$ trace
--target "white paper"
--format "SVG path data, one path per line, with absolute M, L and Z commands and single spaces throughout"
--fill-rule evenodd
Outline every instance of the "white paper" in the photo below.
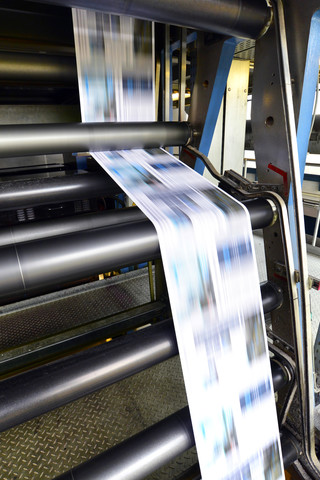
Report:
M 249 215 L 242 205 L 162 149 L 90 153 L 132 199 L 154 224 L 158 234 L 183 372 L 202 476 L 203 480 L 273 480 L 284 479 L 280 448 L 278 428 L 257 269 L 255 260 Z M 82 11 L 74 11 L 77 60 L 83 121 L 137 120 L 132 106 L 135 101 L 125 96 L 122 87 L 123 65 L 126 64 L 126 78 L 130 78 L 129 65 L 134 76 L 134 20 L 120 20 L 132 26 L 125 32 L 132 39 L 118 37 L 119 46 L 110 52 L 104 47 L 110 39 L 110 32 L 104 34 L 104 24 L 113 24 L 111 16 Z M 145 99 L 146 105 L 140 108 L 146 120 L 153 119 L 153 92 L 136 82 L 132 93 L 137 105 Z M 141 63 L 140 78 L 152 78 L 153 55 L 150 50 Z M 112 76 L 119 100 L 114 109 L 110 107 L 108 85 L 104 78 Z M 96 47 L 93 38 L 100 38 Z M 153 30 L 146 26 L 145 32 Z

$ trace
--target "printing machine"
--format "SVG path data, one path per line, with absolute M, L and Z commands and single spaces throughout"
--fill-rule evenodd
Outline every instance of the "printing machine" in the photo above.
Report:
M 308 276 L 300 178 L 303 173 L 309 139 L 320 54 L 318 0 L 222 0 L 160 0 L 156 2 L 141 0 L 41 0 L 3 0 L 0 5 L 0 178 L 0 246 L 1 268 L 0 293 L 0 463 L 1 479 L 57 478 L 78 480 L 159 478 L 200 479 L 189 413 L 185 397 L 156 231 L 137 207 L 115 208 L 126 201 L 119 187 L 92 160 L 87 152 L 127 148 L 179 147 L 181 160 L 193 167 L 200 161 L 224 189 L 248 207 L 253 229 L 263 229 L 268 281 L 261 285 L 284 462 L 294 478 L 320 478 L 318 431 L 315 427 L 315 413 L 318 402 L 317 359 L 312 348 L 309 288 L 318 288 L 319 281 Z M 158 121 L 153 123 L 81 123 L 76 73 L 71 7 L 87 8 L 114 14 L 123 14 L 156 22 L 156 50 Z M 252 183 L 234 171 L 218 172 L 207 158 L 235 49 L 242 39 L 255 39 L 252 114 L 251 126 L 259 181 Z M 170 43 L 178 41 L 179 120 L 183 120 L 185 83 L 191 91 L 188 122 L 170 120 Z M 140 420 L 133 429 L 122 426 L 138 416 Z M 159 402 L 147 398 L 152 384 Z M 110 392 L 108 397 L 99 397 L 100 392 Z M 112 405 L 119 402 L 121 413 Z M 143 264 L 143 268 L 127 269 Z

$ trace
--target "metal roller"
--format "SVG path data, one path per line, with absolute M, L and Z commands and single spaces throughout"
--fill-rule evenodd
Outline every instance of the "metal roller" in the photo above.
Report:
M 109 0 L 36 0 L 42 3 L 54 4 L 64 6 L 84 8 L 116 14 L 123 15 L 165 23 L 173 24 L 205 31 L 246 38 L 257 38 L 270 20 L 270 11 L 265 0 L 229 0 L 225 2 L 218 0 L 199 0 L 195 2 L 191 0 L 160 0 L 154 3 L 147 0 L 123 0 L 119 1 Z
M 54 480 L 140 480 L 171 461 L 177 456 L 192 447 L 195 444 L 189 410 L 186 406 L 172 415 L 121 443 L 58 477 Z M 284 468 L 288 468 L 292 463 L 298 459 L 301 453 L 301 448 L 289 432 L 285 430 L 281 435 L 281 446 Z M 199 466 L 195 466 L 192 470 L 192 475 L 187 475 L 185 479 L 201 479 Z
M 91 230 L 65 236 L 55 237 L 0 248 L 1 276 L 3 280 L 0 287 L 0 303 L 6 303 L 60 288 L 63 284 L 88 277 L 102 272 L 106 272 L 125 266 L 138 264 L 149 259 L 158 258 L 160 254 L 157 235 L 153 225 L 148 221 L 137 223 L 123 224 L 113 227 Z
M 29 223 L 24 223 L 0 228 L 0 247 L 8 245 L 26 242 L 88 230 L 113 226 L 122 223 L 130 223 L 148 220 L 146 216 L 136 207 L 132 207 L 105 211 L 55 219 L 46 220 Z M 2 200 L 4 204 L 12 209 L 14 205 L 24 206 L 36 205 L 39 200 L 41 191 L 45 190 L 41 198 L 43 202 L 52 203 L 57 200 L 61 201 L 91 196 L 93 190 L 97 196 L 113 193 L 117 186 L 108 176 L 92 174 L 88 174 L 84 176 L 62 177 L 65 182 L 60 183 L 58 179 L 47 179 L 36 182 L 29 188 L 21 183 L 23 192 L 13 189 L 14 183 L 7 189 L 6 195 L 2 197 L 0 192 L 0 205 Z M 263 228 L 271 224 L 273 217 L 273 210 L 265 199 L 243 201 L 250 214 L 251 224 L 253 229 Z M 23 198 L 19 201 L 19 192 Z
M 47 178 L 29 179 L 22 181 L 9 181 L 1 182 L 0 187 L 0 211 L 7 211 L 47 204 L 53 204 L 82 199 L 112 196 L 121 192 L 120 188 L 109 176 L 103 173 L 90 173 L 76 174 Z
M 72 233 L 118 225 L 122 223 L 134 223 L 147 220 L 145 216 L 137 207 L 132 207 L 128 208 L 123 208 L 110 211 L 102 211 L 98 213 L 90 213 L 68 217 L 38 221 L 30 223 L 23 223 L 7 227 L 0 228 L 0 247 L 8 245 L 15 244 L 64 235 Z
M 160 256 L 158 240 L 155 228 L 149 220 L 135 222 L 91 230 L 86 230 L 76 233 L 10 245 L 0 248 L 0 262 L 2 270 L 2 278 L 6 280 L 0 285 L 0 304 L 20 300 L 28 296 L 33 296 L 60 288 L 67 283 L 126 266 L 138 264 L 148 260 L 154 259 Z M 267 201 L 265 207 L 262 211 L 266 212 L 266 218 L 273 217 L 273 210 Z M 250 202 L 250 209 L 254 209 L 254 203 Z M 261 210 L 261 202 L 257 206 Z
M 182 146 L 188 143 L 192 136 L 191 128 L 187 122 L 112 122 L 108 123 L 51 124 L 1 125 L 0 138 L 0 157 L 12 157 L 30 155 L 65 153 L 144 148 L 152 148 L 170 146 Z
M 178 350 L 172 321 L 168 320 L 134 333 L 116 338 L 112 341 L 83 351 L 71 356 L 34 369 L 0 382 L 1 395 L 0 400 L 0 432 L 86 395 L 148 368 L 177 354 Z M 284 368 L 282 373 L 283 381 L 279 382 L 280 373 L 277 369 L 277 382 L 274 387 L 285 384 L 288 380 L 288 374 Z
M 71 56 L 42 55 L 29 53 L 5 52 L 0 52 L 0 82 L 9 82 L 37 83 L 35 84 L 44 83 L 48 85 L 56 84 L 65 85 L 77 85 L 77 74 L 75 58 Z
M 177 456 L 192 447 L 195 443 L 192 428 L 189 409 L 186 407 L 161 421 L 149 428 L 83 464 L 56 478 L 56 480 L 135 480 L 142 479 L 164 465 L 172 460 Z

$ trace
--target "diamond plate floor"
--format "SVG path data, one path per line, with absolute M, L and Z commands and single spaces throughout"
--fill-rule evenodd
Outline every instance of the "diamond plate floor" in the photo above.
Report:
M 175 357 L 169 360 L 111 386 L 5 432 L 0 435 L 0 462 L 1 480 L 49 480 L 146 428 L 187 405 L 179 358 Z M 173 479 L 184 470 L 196 462 L 196 451 L 192 449 L 176 460 L 169 468 L 161 469 L 150 477 L 150 480 Z
M 0 351 L 21 345 L 93 321 L 145 303 L 150 302 L 150 295 L 147 269 L 145 268 L 122 275 L 57 292 L 3 307 L 0 307 Z

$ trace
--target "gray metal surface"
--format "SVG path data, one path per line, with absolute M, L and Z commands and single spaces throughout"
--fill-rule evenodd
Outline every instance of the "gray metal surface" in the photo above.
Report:
M 108 317 L 125 310 L 151 301 L 147 269 L 141 269 L 126 274 L 80 286 L 73 287 L 63 291 L 57 292 L 3 307 L 0 310 L 0 351 L 11 349 L 20 345 L 29 344 L 39 339 L 72 329 L 78 326 L 87 324 L 94 321 Z
M 186 405 L 186 399 L 179 358 L 175 357 L 169 360 L 82 399 L 0 434 L 0 460 L 1 480 L 49 480 L 70 469 L 157 422 Z M 175 478 L 176 472 L 180 473 L 197 461 L 193 450 L 178 459 L 175 465 L 169 467 L 167 476 L 160 472 L 159 477 L 153 475 L 151 479 L 162 478 Z
M 209 2 L 205 0 L 200 0 L 196 2 L 192 0 L 162 0 L 155 3 L 147 0 L 124 0 L 120 2 L 115 2 L 112 0 L 41 0 L 41 3 L 46 3 L 73 7 L 88 8 L 109 13 L 132 16 L 138 18 L 156 21 L 162 23 L 168 23 L 228 35 L 243 37 L 254 38 L 258 36 L 265 27 L 269 20 L 270 13 L 264 0 L 230 0 L 226 3 L 219 0 L 212 0 Z
M 67 152 L 83 152 L 139 148 L 149 148 L 180 145 L 186 144 L 191 139 L 191 130 L 187 122 L 123 122 L 119 123 L 113 122 L 105 123 L 54 124 L 32 125 L 2 125 L 0 136 L 0 157 L 14 157 L 20 155 L 32 155 Z

